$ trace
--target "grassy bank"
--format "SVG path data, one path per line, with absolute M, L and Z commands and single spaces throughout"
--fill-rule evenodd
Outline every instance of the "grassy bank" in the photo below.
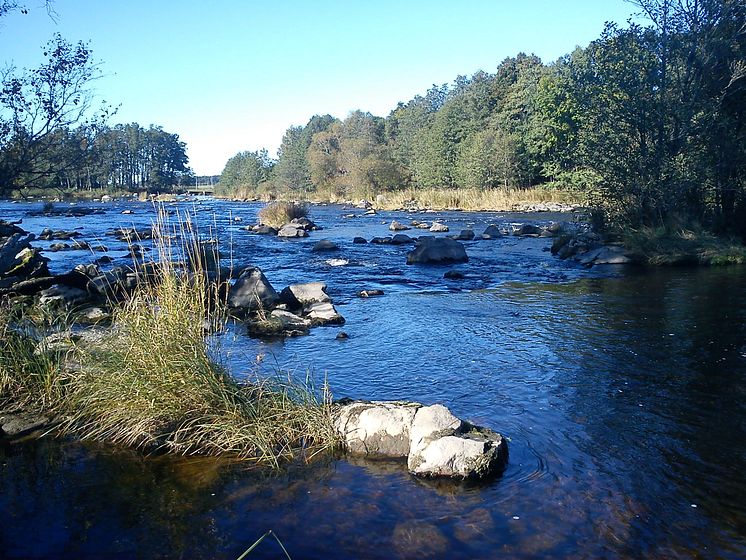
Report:
M 233 192 L 227 197 L 248 200 L 301 200 L 313 203 L 331 203 L 335 204 L 356 203 L 362 200 L 369 200 L 375 208 L 383 210 L 395 210 L 405 208 L 417 208 L 437 210 L 457 209 L 467 211 L 522 211 L 538 205 L 555 204 L 573 206 L 582 206 L 584 201 L 581 195 L 568 189 L 539 187 L 526 189 L 511 188 L 489 189 L 437 189 L 433 188 L 423 189 L 410 188 L 382 193 L 360 189 L 354 189 L 341 193 L 333 189 L 320 188 L 316 191 L 279 193 L 270 191 L 262 192 L 239 190 Z
M 717 266 L 739 264 L 746 264 L 746 246 L 733 240 L 718 237 L 706 231 L 696 228 L 661 228 L 642 228 L 624 233 L 621 237 L 626 250 L 636 261 L 651 265 L 698 265 Z
M 27 409 L 33 402 L 35 411 L 60 417 L 62 431 L 79 437 L 138 448 L 150 452 L 166 452 L 187 455 L 227 455 L 274 466 L 294 458 L 308 458 L 337 444 L 331 418 L 331 403 L 326 390 L 320 397 L 309 384 L 278 377 L 238 381 L 224 366 L 214 334 L 225 326 L 225 315 L 218 284 L 208 281 L 201 260 L 195 237 L 176 248 L 169 246 L 170 232 L 161 229 L 158 264 L 149 267 L 156 272 L 140 284 L 131 297 L 114 309 L 111 327 L 95 337 L 87 336 L 61 350 L 48 351 L 38 334 L 18 327 L 24 319 L 14 320 L 8 313 L 2 313 L 0 356 L 0 406 Z M 177 254 L 183 257 L 176 262 L 172 258 Z

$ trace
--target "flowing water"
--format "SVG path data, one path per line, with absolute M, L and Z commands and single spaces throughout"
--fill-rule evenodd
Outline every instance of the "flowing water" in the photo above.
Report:
M 570 216 L 448 213 L 429 214 L 381 213 L 374 217 L 339 207 L 312 207 L 311 218 L 326 228 L 305 239 L 287 241 L 251 234 L 241 228 L 254 222 L 258 206 L 206 200 L 180 206 L 195 212 L 197 223 L 231 242 L 233 266 L 258 265 L 277 289 L 294 282 L 323 280 L 347 323 L 342 327 L 318 327 L 308 336 L 270 341 L 249 338 L 238 325 L 221 338 L 224 358 L 238 376 L 257 370 L 271 375 L 277 367 L 328 381 L 335 397 L 414 400 L 445 404 L 457 415 L 501 432 L 510 439 L 510 460 L 503 474 L 482 484 L 413 479 L 403 463 L 332 459 L 272 475 L 210 459 L 147 458 L 131 451 L 69 441 L 43 440 L 0 447 L 0 558 L 236 558 L 268 529 L 277 534 L 294 558 L 746 558 L 746 272 L 743 268 L 651 270 L 616 266 L 589 269 L 555 259 L 547 250 L 551 239 L 513 238 L 466 242 L 470 263 L 449 267 L 406 266 L 406 246 L 352 245 L 352 237 L 386 235 L 390 220 L 443 220 L 453 232 L 470 225 L 478 234 L 488 224 L 543 223 Z M 148 226 L 156 214 L 146 203 L 103 203 L 106 214 L 75 218 L 33 218 L 24 214 L 40 205 L 0 203 L 0 218 L 21 219 L 26 230 L 81 228 L 85 240 L 101 240 L 117 263 L 126 264 L 126 248 L 105 233 L 116 225 Z M 62 272 L 93 257 L 79 251 L 52 253 L 51 270 Z M 282 553 L 275 541 L 267 538 L 249 558 L 278 558 Z M 343 247 L 337 254 L 311 253 L 314 242 L 329 237 Z M 386 291 L 381 298 L 359 299 L 355 293 L 376 287 Z M 465 273 L 464 280 L 444 280 L 443 273 L 453 267 Z M 348 340 L 334 340 L 340 329 L 350 334 Z

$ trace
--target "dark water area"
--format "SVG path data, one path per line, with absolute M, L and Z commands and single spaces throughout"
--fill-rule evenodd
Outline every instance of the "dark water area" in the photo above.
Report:
M 133 451 L 52 439 L 0 447 L 0 558 L 235 558 L 271 528 L 295 558 L 745 558 L 746 549 L 746 269 L 696 269 L 586 268 L 558 260 L 546 250 L 552 240 L 514 237 L 466 243 L 470 263 L 448 267 L 406 266 L 406 247 L 351 244 L 353 236 L 389 235 L 383 222 L 440 219 L 455 232 L 470 225 L 479 234 L 487 224 L 534 223 L 573 219 L 568 215 L 535 215 L 393 212 L 370 216 L 342 207 L 312 207 L 311 218 L 325 228 L 305 239 L 287 241 L 250 234 L 241 228 L 254 221 L 259 206 L 206 200 L 169 207 L 193 210 L 202 231 L 212 227 L 222 239 L 231 241 L 233 266 L 259 265 L 277 289 L 293 282 L 324 280 L 346 325 L 315 328 L 309 336 L 270 341 L 249 338 L 239 324 L 218 339 L 224 357 L 236 375 L 274 374 L 278 368 L 328 382 L 335 397 L 406 399 L 445 404 L 457 415 L 501 432 L 510 439 L 510 459 L 504 474 L 481 484 L 414 479 L 402 463 L 333 459 L 271 475 L 215 460 L 144 457 Z M 148 226 L 156 214 L 146 203 L 101 203 L 107 214 L 75 218 L 27 218 L 25 212 L 39 205 L 0 203 L 0 219 L 23 219 L 22 227 L 38 234 L 43 227 L 80 230 L 87 241 L 100 240 L 119 264 L 127 264 L 126 248 L 106 234 L 112 226 Z M 95 257 L 83 251 L 50 253 L 52 271 L 61 272 Z M 249 558 L 277 558 L 282 554 L 275 541 L 265 540 Z M 329 237 L 343 247 L 335 254 L 311 253 L 314 242 Z M 383 288 L 381 298 L 357 299 L 358 290 Z M 465 280 L 445 280 L 442 274 L 453 267 L 466 274 Z M 334 340 L 340 329 L 351 335 L 347 341 Z

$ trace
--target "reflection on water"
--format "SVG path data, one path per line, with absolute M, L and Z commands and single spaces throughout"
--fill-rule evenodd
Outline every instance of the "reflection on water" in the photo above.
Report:
M 339 327 L 317 328 L 309 336 L 268 343 L 248 338 L 239 326 L 221 337 L 220 344 L 236 374 L 271 373 L 276 366 L 328 378 L 336 397 L 403 398 L 445 403 L 457 414 L 497 429 L 510 438 L 510 463 L 501 477 L 484 484 L 418 480 L 409 476 L 403 463 L 331 460 L 270 476 L 236 465 L 201 459 L 146 458 L 131 452 L 53 440 L 0 448 L 0 550 L 6 558 L 236 558 L 269 528 L 279 535 L 294 558 L 364 557 L 369 558 L 745 557 L 746 546 L 746 272 L 742 270 L 587 270 L 554 260 L 545 250 L 548 240 L 516 239 L 469 243 L 470 263 L 458 266 L 468 277 L 462 284 L 442 279 L 445 267 L 406 267 L 403 257 L 407 248 L 352 246 L 353 235 L 385 235 L 383 222 L 401 214 L 346 220 L 338 208 L 315 209 L 312 217 L 327 228 L 308 241 L 284 243 L 243 233 L 226 217 L 229 210 L 250 222 L 255 208 L 219 203 L 205 210 L 205 222 L 213 221 L 232 233 L 235 260 L 261 265 L 277 288 L 291 281 L 324 279 L 347 321 L 348 341 L 334 340 Z M 309 252 L 313 242 L 323 236 L 339 241 L 349 265 L 332 267 Z M 516 218 L 496 215 L 443 214 L 453 229 Z M 278 558 L 277 544 L 266 540 L 251 557 Z M 383 287 L 386 296 L 364 300 L 353 297 L 358 290 Z M 85 229 L 103 236 L 110 222 L 84 222 Z M 53 263 L 61 272 L 75 257 L 68 254 Z M 153 217 L 137 206 L 135 220 Z M 258 354 L 266 355 L 260 367 L 253 365 Z M 0 205 L 8 217 L 16 208 Z

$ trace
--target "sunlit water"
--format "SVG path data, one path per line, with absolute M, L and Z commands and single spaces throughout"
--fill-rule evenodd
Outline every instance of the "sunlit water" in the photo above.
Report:
M 0 558 L 235 558 L 270 528 L 280 537 L 293 558 L 560 558 L 744 558 L 746 551 L 746 272 L 738 268 L 720 270 L 585 268 L 558 260 L 546 251 L 551 240 L 510 238 L 466 243 L 471 262 L 453 267 L 406 266 L 407 247 L 352 245 L 352 237 L 389 234 L 383 222 L 442 219 L 453 231 L 472 225 L 478 234 L 489 223 L 545 222 L 570 216 L 447 213 L 425 214 L 387 213 L 371 216 L 338 207 L 313 207 L 311 217 L 325 228 L 304 240 L 287 241 L 250 234 L 241 228 L 255 220 L 257 206 L 207 201 L 180 206 L 194 211 L 204 232 L 211 226 L 232 243 L 233 266 L 259 265 L 277 289 L 292 282 L 323 280 L 347 323 L 342 327 L 317 327 L 309 336 L 273 341 L 250 339 L 239 325 L 220 337 L 223 358 L 237 375 L 274 374 L 279 368 L 329 383 L 335 397 L 443 402 L 458 415 L 501 432 L 510 438 L 510 461 L 502 476 L 481 484 L 415 480 L 401 463 L 332 460 L 270 476 L 210 460 L 147 459 L 133 452 L 52 439 L 0 448 Z M 106 215 L 78 218 L 30 218 L 23 214 L 35 205 L 0 203 L 0 218 L 21 219 L 28 230 L 81 228 L 85 240 L 102 240 L 117 263 L 127 264 L 126 248 L 105 233 L 116 225 L 148 225 L 155 215 L 147 204 L 105 204 Z M 55 273 L 93 259 L 81 251 L 50 254 Z M 312 244 L 326 236 L 343 247 L 335 254 L 311 253 Z M 266 540 L 250 558 L 276 558 L 282 552 L 274 541 Z M 359 299 L 356 292 L 376 287 L 386 291 L 381 298 Z M 464 272 L 465 280 L 442 279 L 449 267 Z M 334 340 L 340 329 L 350 334 L 349 340 Z M 126 206 L 134 209 L 134 215 L 118 214 Z

